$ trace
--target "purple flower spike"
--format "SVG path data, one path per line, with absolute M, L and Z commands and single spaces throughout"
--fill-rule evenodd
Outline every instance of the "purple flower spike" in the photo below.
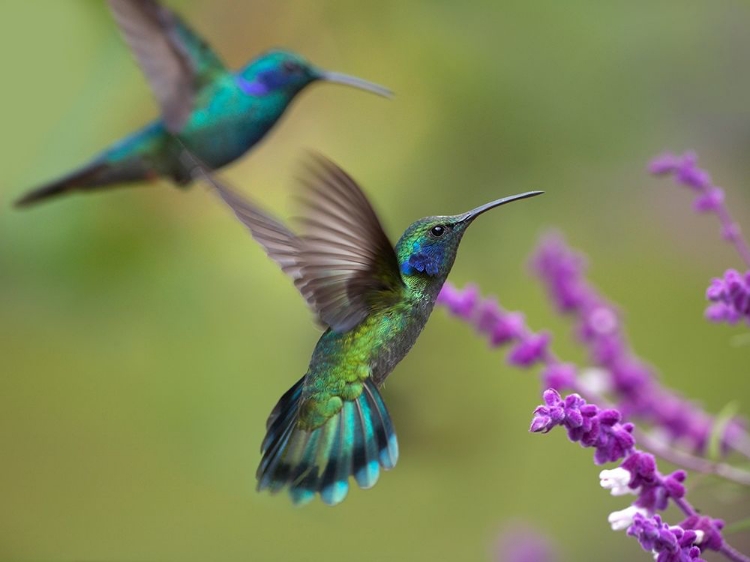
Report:
M 678 562 L 701 561 L 699 548 L 694 545 L 699 535 L 694 531 L 684 529 L 678 526 L 671 527 L 662 521 L 659 515 L 648 518 L 637 512 L 634 517 L 633 523 L 627 531 L 628 535 L 636 537 L 644 550 L 649 551 L 655 554 L 655 559 L 659 562 Z
M 524 314 L 517 312 L 509 312 L 500 307 L 494 298 L 480 299 L 479 292 L 476 286 L 468 284 L 464 290 L 456 289 L 452 284 L 446 283 L 438 296 L 437 305 L 445 306 L 454 315 L 472 324 L 479 333 L 486 337 L 491 347 L 498 347 L 508 343 L 517 342 L 511 363 L 518 366 L 528 367 L 545 357 L 550 338 L 549 334 L 544 333 L 537 335 L 530 332 L 526 326 Z
M 694 209 L 700 213 L 711 212 L 719 218 L 724 239 L 732 243 L 745 263 L 750 267 L 750 247 L 741 235 L 739 225 L 734 222 L 725 204 L 723 190 L 713 185 L 710 175 L 704 170 L 697 166 L 697 155 L 693 152 L 687 152 L 680 157 L 673 154 L 664 154 L 653 160 L 649 166 L 649 172 L 658 175 L 673 175 L 675 182 L 698 192 L 698 196 L 694 203 Z
M 560 235 L 545 236 L 540 243 L 531 262 L 533 268 L 544 284 L 551 299 L 560 311 L 571 314 L 576 320 L 575 333 L 578 340 L 588 348 L 590 361 L 608 373 L 607 390 L 614 396 L 619 411 L 628 418 L 638 417 L 666 430 L 668 436 L 675 441 L 684 440 L 692 445 L 693 451 L 700 452 L 704 450 L 713 427 L 712 419 L 698 407 L 660 385 L 653 368 L 637 357 L 629 345 L 619 311 L 584 278 L 584 258 L 567 246 Z M 708 293 L 718 299 L 705 313 L 712 320 L 734 322 L 743 317 L 739 311 L 747 308 L 750 303 L 750 282 L 735 271 L 728 279 L 715 279 Z M 555 381 L 551 381 L 546 386 L 557 388 Z
M 522 314 L 506 312 L 494 299 L 482 299 L 474 285 L 461 292 L 447 283 L 437 302 L 471 325 L 494 345 L 515 341 L 508 361 L 523 368 L 540 361 L 543 365 L 541 375 L 548 388 L 543 394 L 544 403 L 534 410 L 530 432 L 546 433 L 558 426 L 564 427 L 570 440 L 594 451 L 594 463 L 599 464 L 622 461 L 619 467 L 600 471 L 601 485 L 615 496 L 636 495 L 633 504 L 610 514 L 608 518 L 613 530 L 630 529 L 629 534 L 638 537 L 644 547 L 654 553 L 656 559 L 665 562 L 700 560 L 701 549 L 713 548 L 733 562 L 750 562 L 749 558 L 722 541 L 722 521 L 699 516 L 685 497 L 686 472 L 679 470 L 665 476 L 658 471 L 654 456 L 636 449 L 632 423 L 623 423 L 623 416 L 642 415 L 676 438 L 684 438 L 698 450 L 704 449 L 714 425 L 710 417 L 695 406 L 659 385 L 649 367 L 633 354 L 623 334 L 619 313 L 582 278 L 581 261 L 558 238 L 545 248 L 549 251 L 534 261 L 544 276 L 550 274 L 551 292 L 575 297 L 562 299 L 579 321 L 577 336 L 589 347 L 592 357 L 601 359 L 601 366 L 587 369 L 578 377 L 575 365 L 562 363 L 549 348 L 550 335 L 546 333 L 534 334 L 526 327 Z M 729 298 L 750 282 L 750 276 L 733 272 L 712 284 L 708 294 L 715 299 Z M 670 501 L 688 517 L 680 527 L 670 527 L 654 516 L 657 511 L 666 509 Z M 574 393 L 563 398 L 558 390 L 565 387 L 602 401 L 605 393 L 619 397 L 618 409 L 599 407 Z M 743 443 L 747 435 L 739 424 L 733 421 L 728 424 L 722 445 L 726 447 L 735 441 Z
M 560 312 L 568 312 L 578 309 L 587 298 L 587 289 L 583 280 L 586 264 L 584 257 L 580 254 L 571 252 L 565 243 L 561 235 L 553 233 L 543 238 L 531 262 L 531 267 L 546 284 L 550 294 Z
M 579 442 L 581 446 L 595 448 L 594 460 L 597 465 L 619 460 L 632 453 L 634 445 L 632 434 L 633 428 L 632 424 L 621 424 L 619 411 L 611 410 L 600 410 L 595 404 L 589 404 L 577 394 L 570 394 L 564 400 L 555 389 L 547 389 L 543 395 L 545 403 L 535 409 L 530 431 L 536 433 L 546 433 L 557 426 L 564 426 L 567 430 L 569 439 L 574 442 Z

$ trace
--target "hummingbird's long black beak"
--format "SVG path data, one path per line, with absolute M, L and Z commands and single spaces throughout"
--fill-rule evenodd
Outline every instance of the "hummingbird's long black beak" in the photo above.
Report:
M 532 191 L 524 193 L 506 197 L 488 203 L 480 206 L 464 214 L 458 222 L 463 223 L 467 223 L 472 221 L 477 217 L 487 211 L 510 202 L 537 196 L 543 194 L 543 191 Z
M 326 71 L 319 71 L 319 79 L 352 87 L 371 92 L 378 95 L 388 98 L 393 97 L 393 92 L 386 88 L 377 84 L 352 76 L 336 72 Z

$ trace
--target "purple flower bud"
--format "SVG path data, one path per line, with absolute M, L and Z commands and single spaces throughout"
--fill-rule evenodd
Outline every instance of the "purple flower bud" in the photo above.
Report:
M 660 562 L 684 562 L 700 560 L 700 549 L 694 545 L 698 535 L 693 530 L 686 530 L 678 526 L 671 527 L 662 521 L 659 515 L 648 518 L 637 512 L 626 534 L 636 537 L 644 550 L 652 552 L 656 555 L 655 559 Z
M 625 345 L 618 333 L 617 335 L 610 335 L 599 337 L 591 341 L 589 346 L 592 359 L 595 363 L 603 365 L 608 365 L 612 363 L 618 358 L 622 356 L 625 350 Z
M 560 425 L 566 428 L 569 440 L 579 442 L 581 446 L 595 448 L 594 457 L 596 465 L 616 461 L 625 457 L 633 452 L 634 442 L 632 435 L 633 428 L 632 424 L 621 424 L 617 421 L 620 417 L 618 412 L 611 410 L 600 410 L 595 404 L 589 404 L 577 394 L 570 394 L 563 400 L 557 390 L 549 389 L 544 392 L 545 404 L 535 409 L 530 431 L 540 433 L 547 433 L 554 427 Z
M 675 181 L 681 184 L 698 190 L 702 190 L 711 186 L 711 178 L 707 172 L 697 167 L 697 156 L 694 152 L 690 151 L 684 154 L 681 161 L 675 171 Z
M 524 525 L 514 525 L 503 533 L 496 546 L 494 559 L 498 562 L 555 562 L 558 558 L 552 545 L 547 538 L 535 530 Z
M 507 359 L 509 364 L 522 367 L 528 367 L 541 360 L 546 356 L 551 338 L 551 336 L 547 331 L 541 333 L 532 335 L 520 341 L 509 353 Z
M 706 298 L 714 303 L 706 309 L 705 316 L 708 320 L 716 322 L 725 322 L 733 324 L 743 318 L 750 323 L 750 270 L 743 275 L 734 269 L 729 269 L 724 274 L 723 278 L 713 278 L 706 292 Z
M 724 193 L 722 189 L 717 187 L 710 187 L 701 195 L 694 200 L 694 208 L 696 212 L 714 212 L 719 208 L 720 208 L 724 201 Z
M 585 339 L 591 339 L 609 335 L 616 334 L 619 327 L 619 319 L 617 313 L 612 307 L 603 304 L 589 309 L 584 318 L 583 332 L 582 334 Z
M 532 432 L 538 432 L 547 433 L 554 427 L 562 423 L 565 418 L 565 412 L 563 406 L 563 402 L 559 393 L 553 389 L 548 389 L 543 393 L 543 397 L 545 404 L 538 407 L 534 410 L 534 416 L 530 430 Z
M 518 312 L 510 312 L 501 317 L 495 325 L 492 331 L 489 335 L 490 344 L 494 347 L 516 340 L 522 336 L 526 332 L 525 318 L 523 314 Z
M 711 185 L 711 179 L 708 173 L 696 167 L 688 166 L 682 166 L 676 171 L 675 179 L 678 183 L 697 190 L 705 189 Z
M 571 388 L 575 382 L 576 378 L 576 370 L 575 366 L 571 364 L 554 363 L 547 366 L 542 373 L 543 385 L 548 388 L 559 390 L 566 388 Z
M 470 320 L 473 315 L 475 306 L 479 295 L 478 288 L 474 285 L 467 285 L 463 291 L 457 290 L 451 284 L 445 283 L 438 296 L 437 303 L 445 305 L 453 315 L 461 318 L 465 320 Z
M 715 322 L 725 322 L 729 324 L 736 324 L 741 318 L 740 314 L 732 307 L 722 302 L 718 302 L 708 306 L 705 311 L 705 318 L 710 321 Z
M 533 419 L 528 432 L 537 433 L 546 433 L 552 428 L 551 422 L 551 418 L 540 411 L 535 411 Z
M 477 331 L 482 334 L 492 334 L 497 324 L 502 321 L 504 314 L 497 303 L 495 299 L 486 299 L 479 304 L 474 321 L 474 325 Z
M 685 488 L 682 482 L 684 482 L 686 478 L 686 473 L 682 470 L 677 470 L 665 478 L 663 485 L 666 491 L 670 497 L 677 499 L 684 497 L 685 492 Z
M 685 529 L 689 529 L 702 532 L 703 536 L 699 543 L 702 549 L 714 550 L 717 551 L 722 547 L 724 542 L 721 533 L 725 523 L 719 519 L 713 519 L 709 517 L 697 515 L 693 515 L 685 519 L 679 526 Z
M 653 377 L 649 368 L 633 357 L 621 356 L 614 363 L 611 368 L 614 383 L 617 389 L 629 396 L 639 392 L 643 392 L 647 390 Z
M 740 291 L 745 291 L 745 282 L 744 277 L 738 271 L 733 269 L 730 269 L 725 272 L 724 277 L 725 285 L 730 296 L 735 294 Z
M 628 486 L 632 489 L 636 489 L 646 485 L 652 485 L 656 480 L 656 463 L 653 455 L 647 453 L 635 452 L 626 459 L 621 465 L 621 467 L 631 473 L 631 479 Z
M 450 304 L 456 297 L 459 292 L 451 283 L 446 282 L 441 289 L 436 300 L 436 304 L 449 306 Z
M 616 410 L 611 409 L 607 410 L 602 410 L 599 414 L 599 419 L 602 424 L 608 426 L 613 426 L 621 421 L 621 414 Z
M 681 163 L 681 159 L 672 153 L 667 152 L 660 155 L 655 158 L 649 163 L 648 168 L 649 173 L 656 175 L 669 174 L 673 173 Z
M 706 292 L 706 298 L 711 301 L 718 301 L 724 299 L 726 296 L 725 284 L 723 279 L 713 278 L 709 287 Z

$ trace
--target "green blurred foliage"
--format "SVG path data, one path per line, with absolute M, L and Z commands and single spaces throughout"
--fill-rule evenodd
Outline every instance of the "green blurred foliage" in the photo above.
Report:
M 318 333 L 294 288 L 203 185 L 183 194 L 165 185 L 68 198 L 20 213 L 9 203 L 27 188 L 67 171 L 156 114 L 155 103 L 102 2 L 4 0 L 0 5 L 2 165 L 0 184 L 0 560 L 488 560 L 494 540 L 509 520 L 529 520 L 559 543 L 563 560 L 647 560 L 635 541 L 610 531 L 605 516 L 626 504 L 600 490 L 590 453 L 568 443 L 561 432 L 542 437 L 526 432 L 541 389 L 535 375 L 511 369 L 468 330 L 438 310 L 415 348 L 384 389 L 400 438 L 402 460 L 372 491 L 354 490 L 342 506 L 293 509 L 286 498 L 254 494 L 254 477 L 265 420 L 276 400 L 304 371 Z M 663 380 L 714 412 L 737 398 L 745 415 L 750 413 L 748 329 L 709 325 L 701 319 L 708 279 L 739 260 L 718 238 L 716 221 L 692 214 L 689 193 L 645 176 L 646 160 L 663 149 L 695 148 L 722 186 L 738 219 L 750 230 L 750 135 L 749 4 L 735 0 L 600 2 L 591 0 L 413 1 L 172 1 L 234 67 L 272 45 L 293 48 L 320 65 L 386 84 L 398 93 L 391 103 L 344 88 L 320 85 L 304 92 L 265 143 L 224 175 L 285 218 L 301 151 L 310 147 L 330 156 L 359 179 L 374 201 L 393 240 L 418 216 L 462 211 L 496 197 L 530 189 L 546 189 L 545 197 L 505 208 L 480 220 L 465 239 L 451 279 L 459 285 L 473 279 L 508 308 L 526 311 L 531 327 L 554 329 L 556 351 L 575 360 L 583 358 L 524 266 L 539 233 L 556 226 L 591 257 L 591 277 L 624 310 L 634 347 L 660 369 Z M 741 517 L 748 493 L 692 475 L 691 494 L 702 511 L 735 520 Z M 747 531 L 733 540 L 750 551 Z

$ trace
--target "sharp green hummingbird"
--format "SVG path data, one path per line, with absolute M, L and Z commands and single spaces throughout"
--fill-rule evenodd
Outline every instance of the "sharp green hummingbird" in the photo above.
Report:
M 425 217 L 410 225 L 393 248 L 367 198 L 352 178 L 330 161 L 317 156 L 310 168 L 303 190 L 303 233 L 297 236 L 277 220 L 206 172 L 205 176 L 265 250 L 291 278 L 326 329 L 315 348 L 306 374 L 281 397 L 268 419 L 266 435 L 261 447 L 263 457 L 257 472 L 258 489 L 276 492 L 287 487 L 295 505 L 306 503 L 319 493 L 326 504 L 336 505 L 348 494 L 350 475 L 362 489 L 374 486 L 382 469 L 393 469 L 398 459 L 398 447 L 393 425 L 378 388 L 412 347 L 430 315 L 439 292 L 452 267 L 464 233 L 478 216 L 505 203 L 542 194 L 534 191 L 500 199 L 458 215 Z
M 164 177 L 181 186 L 190 183 L 190 173 L 179 164 L 184 145 L 206 165 L 215 170 L 237 159 L 259 142 L 280 118 L 295 96 L 308 85 L 316 81 L 336 82 L 385 96 L 391 95 L 387 89 L 354 77 L 319 69 L 295 53 L 279 50 L 264 53 L 237 73 L 227 69 L 206 43 L 198 36 L 173 12 L 153 0 L 107 0 L 121 31 L 147 78 L 161 109 L 161 118 L 106 149 L 85 166 L 62 178 L 31 191 L 16 202 L 20 207 L 65 193 L 97 190 L 102 188 Z

